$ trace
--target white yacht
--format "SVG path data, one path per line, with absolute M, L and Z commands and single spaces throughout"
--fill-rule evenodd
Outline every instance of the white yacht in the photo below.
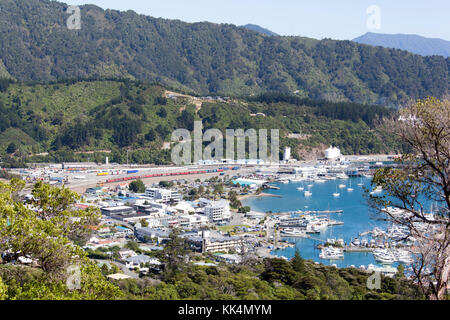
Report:
M 350 177 L 344 173 L 339 173 L 341 174 L 337 174 L 336 177 L 338 179 L 347 179 Z
M 297 187 L 296 189 L 299 191 L 303 191 L 304 189 L 304 187 Z
M 386 249 L 375 249 L 373 253 L 375 260 L 383 264 L 391 264 L 395 262 L 396 260 L 395 256 L 392 253 L 392 252 Z
M 316 180 L 315 181 L 315 182 L 320 183 L 324 183 L 327 181 L 324 179 L 318 179 Z
M 341 259 L 344 259 L 344 254 L 342 249 L 331 247 L 327 247 L 322 249 L 320 255 L 318 256 L 322 259 L 335 260 Z
M 312 196 L 312 191 L 311 193 L 308 189 L 308 191 L 304 191 L 304 195 L 308 197 L 311 196 Z
M 342 188 L 340 189 L 345 188 L 346 188 L 346 185 L 344 184 L 339 184 L 339 188 Z

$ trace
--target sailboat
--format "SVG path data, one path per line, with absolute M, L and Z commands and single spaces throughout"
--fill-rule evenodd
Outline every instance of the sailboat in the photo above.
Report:
M 306 191 L 304 191 L 304 195 L 308 197 L 312 195 L 312 193 L 309 188 L 310 188 L 308 185 L 308 190 Z
M 355 191 L 354 190 L 351 185 L 351 179 L 350 181 L 350 186 L 351 187 L 347 188 L 348 193 L 349 192 Z
M 333 194 L 334 197 L 339 197 L 340 195 L 341 194 L 337 192 L 337 185 L 336 187 L 336 192 L 334 193 Z
M 358 183 L 358 187 L 359 185 L 360 187 L 364 185 L 361 177 L 360 179 L 360 183 Z

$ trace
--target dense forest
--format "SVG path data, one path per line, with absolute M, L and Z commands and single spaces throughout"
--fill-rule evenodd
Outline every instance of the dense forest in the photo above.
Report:
M 437 56 L 424 57 L 399 50 L 363 45 L 348 41 L 319 40 L 297 37 L 266 36 L 260 33 L 228 24 L 196 23 L 192 24 L 140 15 L 132 11 L 121 12 L 88 5 L 81 7 L 81 30 L 68 30 L 66 23 L 69 17 L 66 4 L 47 0 L 1 0 L 0 5 L 0 77 L 10 77 L 20 81 L 47 81 L 96 77 L 123 77 L 150 82 L 155 81 L 187 92 L 201 94 L 215 93 L 232 96 L 258 94 L 270 91 L 295 93 L 301 97 L 317 100 L 348 101 L 383 105 L 404 103 L 408 100 L 431 96 L 440 97 L 448 92 L 450 59 Z M 126 141 L 128 133 L 119 133 Z
M 4 162 L 4 166 L 22 166 L 24 162 L 60 161 L 103 161 L 107 151 L 111 161 L 125 163 L 127 150 L 129 150 L 129 162 L 165 164 L 170 162 L 170 150 L 163 148 L 165 142 L 170 141 L 171 133 L 178 128 L 193 129 L 194 120 L 202 120 L 204 129 L 217 128 L 221 130 L 230 129 L 281 129 L 281 147 L 291 146 L 297 159 L 302 159 L 301 152 L 309 152 L 314 148 L 321 149 L 332 144 L 338 146 L 346 154 L 368 154 L 401 151 L 402 147 L 393 137 L 385 136 L 379 125 L 379 119 L 394 114 L 395 110 L 380 106 L 341 102 L 316 101 L 286 94 L 268 93 L 250 97 L 225 101 L 203 100 L 197 108 L 190 97 L 168 98 L 164 87 L 139 81 L 111 80 L 62 81 L 53 83 L 23 83 L 8 81 L 0 81 L 0 157 Z M 292 133 L 300 135 L 301 139 L 289 138 Z

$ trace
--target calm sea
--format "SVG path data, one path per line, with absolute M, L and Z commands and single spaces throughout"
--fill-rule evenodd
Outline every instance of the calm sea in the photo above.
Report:
M 370 189 L 371 178 L 351 178 L 344 180 L 327 181 L 323 183 L 309 182 L 291 182 L 287 184 L 275 183 L 281 190 L 266 190 L 267 193 L 281 196 L 281 198 L 272 197 L 250 198 L 243 200 L 243 204 L 251 207 L 253 211 L 265 212 L 270 211 L 275 212 L 287 212 L 301 210 L 344 210 L 342 214 L 333 213 L 329 216 L 334 220 L 343 221 L 345 225 L 329 227 L 319 234 L 311 235 L 315 238 L 325 240 L 329 238 L 342 238 L 346 243 L 350 243 L 355 237 L 370 240 L 369 236 L 359 237 L 359 233 L 371 230 L 376 226 L 386 228 L 386 222 L 372 219 L 374 214 L 369 214 L 369 208 L 363 196 L 364 192 L 363 187 L 357 185 L 361 183 L 366 187 Z M 335 264 L 339 267 L 358 266 L 371 264 L 378 265 L 371 253 L 344 253 L 344 260 L 324 260 L 319 258 L 320 250 L 315 248 L 320 242 L 312 239 L 294 238 L 286 238 L 291 242 L 295 242 L 303 258 L 313 260 L 328 265 Z M 291 259 L 294 255 L 296 248 L 285 248 L 287 249 L 272 251 L 273 254 Z M 312 192 L 312 196 L 306 198 L 303 191 L 296 190 L 301 186 Z M 332 194 L 336 192 L 340 193 L 340 197 L 335 198 Z M 339 188 L 339 184 L 345 184 L 346 188 Z M 355 190 L 351 192 L 347 191 L 349 186 Z M 309 183 L 313 186 L 308 188 Z

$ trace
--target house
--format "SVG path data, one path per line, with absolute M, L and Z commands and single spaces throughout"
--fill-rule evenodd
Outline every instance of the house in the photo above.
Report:
M 137 253 L 130 249 L 125 248 L 121 248 L 118 253 L 121 260 L 124 260 L 130 257 L 138 256 L 137 255 Z
M 126 267 L 129 269 L 133 269 L 137 268 L 141 271 L 148 271 L 148 268 L 142 267 L 146 264 L 147 264 L 156 268 L 160 267 L 162 264 L 158 259 L 149 257 L 150 256 L 144 255 L 136 255 L 138 256 L 131 257 L 126 260 Z
M 155 229 L 147 227 L 142 227 L 144 228 L 135 228 L 135 235 L 137 239 L 141 241 L 146 242 L 152 239 L 156 239 L 158 243 L 164 242 L 165 241 L 169 239 L 169 232 L 158 229 Z
M 150 257 L 146 255 L 135 255 L 137 256 L 133 256 L 126 259 L 126 267 L 129 269 L 139 268 L 143 265 L 150 262 Z

